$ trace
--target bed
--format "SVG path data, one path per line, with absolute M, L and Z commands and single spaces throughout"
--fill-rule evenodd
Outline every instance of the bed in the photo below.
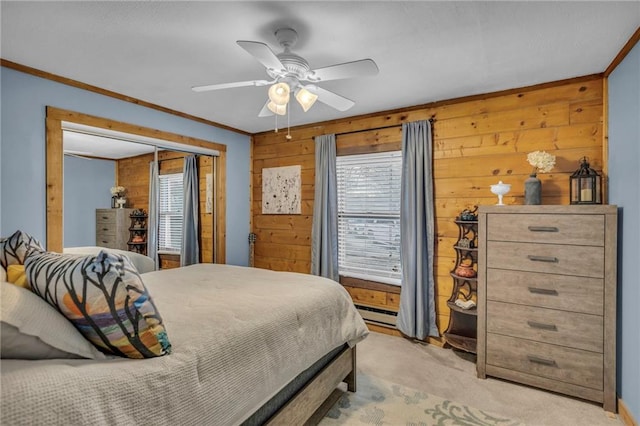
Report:
M 65 424 L 142 424 L 167 425 L 302 424 L 333 391 L 340 381 L 347 381 L 350 390 L 355 390 L 355 345 L 369 333 L 345 289 L 331 280 L 309 275 L 227 265 L 199 264 L 181 268 L 143 273 L 141 277 L 162 316 L 172 347 L 172 354 L 143 360 L 106 356 L 102 359 L 55 359 L 39 360 L 3 359 L 1 363 L 1 423 L 9 425 Z

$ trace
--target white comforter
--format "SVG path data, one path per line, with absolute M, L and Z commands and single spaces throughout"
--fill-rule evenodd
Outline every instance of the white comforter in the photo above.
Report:
M 2 360 L 1 407 L 2 424 L 43 424 L 76 425 L 86 424 L 149 425 L 223 425 L 240 423 L 296 376 L 330 350 L 345 343 L 353 345 L 366 336 L 367 328 L 344 289 L 333 281 L 309 275 L 223 265 L 201 264 L 183 268 L 146 273 L 142 276 L 163 318 L 173 349 L 172 355 L 144 360 L 112 359 L 99 361 L 85 360 L 58 360 L 36 361 Z

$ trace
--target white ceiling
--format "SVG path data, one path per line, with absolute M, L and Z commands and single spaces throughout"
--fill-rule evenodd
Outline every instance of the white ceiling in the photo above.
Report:
M 188 146 L 167 140 L 127 133 L 105 128 L 101 128 L 70 122 L 62 121 L 63 133 L 63 149 L 65 154 L 83 157 L 109 159 L 114 160 L 152 153 L 157 149 L 161 151 L 167 150 L 214 156 L 219 156 L 219 151 L 207 148 L 194 146 Z
M 640 2 L 587 1 L 551 2 L 404 2 L 400 1 L 356 2 L 345 1 L 235 2 L 146 1 L 136 2 L 23 2 L 1 1 L 1 58 L 253 133 L 275 128 L 274 117 L 257 117 L 267 98 L 267 87 L 246 87 L 199 93 L 189 90 L 193 86 L 268 78 L 263 66 L 235 43 L 237 39 L 265 42 L 277 53 L 281 51 L 273 34 L 279 27 L 293 27 L 300 37 L 294 51 L 316 68 L 367 58 L 373 59 L 381 70 L 377 76 L 325 82 L 319 85 L 355 101 L 357 105 L 343 113 L 317 102 L 306 114 L 296 105 L 289 117 L 291 126 L 353 116 L 603 72 L 640 25 Z M 279 127 L 286 125 L 286 118 L 279 117 Z
M 123 140 L 119 138 L 107 138 L 91 134 L 72 131 L 64 130 L 63 135 L 64 154 L 75 156 L 92 158 L 109 159 L 115 160 L 125 158 L 151 153 L 155 152 L 155 146 Z

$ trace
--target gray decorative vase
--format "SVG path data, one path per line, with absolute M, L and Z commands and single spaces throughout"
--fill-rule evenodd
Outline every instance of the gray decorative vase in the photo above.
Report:
M 525 198 L 525 205 L 541 205 L 541 182 L 536 176 L 536 174 L 531 174 L 529 178 L 525 182 L 525 192 L 524 190 Z

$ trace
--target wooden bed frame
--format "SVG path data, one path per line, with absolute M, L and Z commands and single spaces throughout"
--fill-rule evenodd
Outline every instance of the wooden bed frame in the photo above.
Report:
M 355 346 L 351 348 L 345 348 L 328 364 L 323 368 L 277 412 L 272 416 L 266 424 L 270 426 L 281 425 L 292 425 L 317 424 L 336 401 L 342 393 L 336 387 L 342 382 L 346 382 L 348 391 L 356 392 L 356 350 Z

